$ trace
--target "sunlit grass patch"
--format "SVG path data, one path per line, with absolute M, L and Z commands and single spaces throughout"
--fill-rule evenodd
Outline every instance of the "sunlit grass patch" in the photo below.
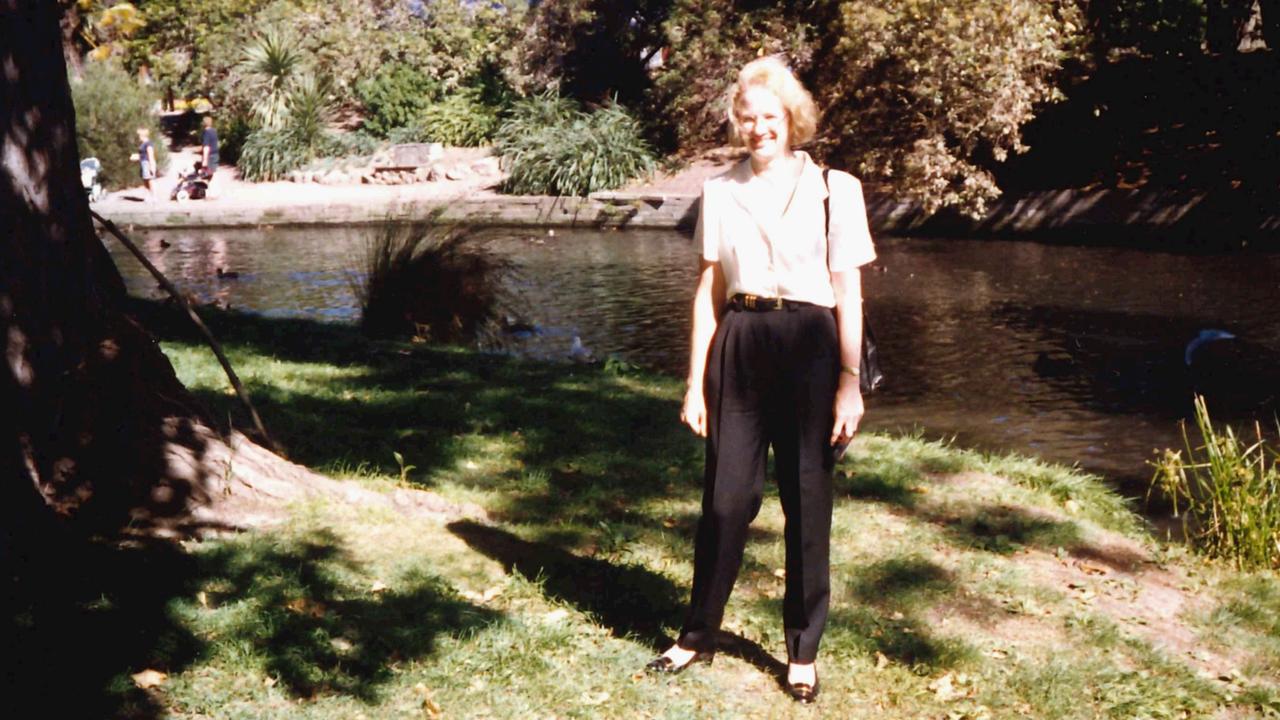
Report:
M 1077 470 L 1022 456 L 986 453 L 954 447 L 943 441 L 929 441 L 918 435 L 895 437 L 865 434 L 851 449 L 849 459 L 842 463 L 837 488 L 853 498 L 914 507 L 931 487 L 930 479 L 935 476 L 971 472 L 987 473 L 1010 481 L 1035 494 L 1027 497 L 1041 504 L 1048 504 L 1103 527 L 1136 536 L 1142 534 L 1143 526 L 1130 501 L 1120 496 L 1100 478 Z
M 1243 646 L 1251 655 L 1251 661 L 1242 670 L 1250 675 L 1275 678 L 1280 677 L 1280 579 L 1271 574 L 1258 573 L 1251 575 L 1227 580 L 1222 584 L 1223 599 L 1208 618 L 1207 638 L 1219 646 L 1236 647 Z

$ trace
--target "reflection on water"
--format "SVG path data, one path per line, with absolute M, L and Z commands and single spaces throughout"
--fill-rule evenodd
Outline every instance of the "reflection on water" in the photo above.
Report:
M 869 400 L 868 428 L 921 429 L 929 436 L 954 436 L 960 444 L 1030 453 L 1127 480 L 1147 477 L 1144 464 L 1154 448 L 1180 445 L 1176 420 L 1188 413 L 1193 388 L 1219 397 L 1215 418 L 1270 417 L 1276 405 L 1280 352 L 1280 255 L 1195 256 L 1028 243 L 887 239 L 879 243 L 880 259 L 864 276 L 869 312 L 880 340 L 888 385 Z M 476 242 L 515 261 L 519 271 L 512 281 L 518 300 L 502 336 L 507 349 L 542 358 L 601 358 L 612 353 L 681 376 L 686 370 L 689 305 L 698 257 L 689 239 L 673 233 L 507 231 L 478 234 Z M 152 258 L 180 287 L 202 300 L 269 315 L 355 322 L 358 312 L 351 285 L 360 278 L 368 228 L 150 232 L 142 243 Z M 146 297 L 160 294 L 136 263 L 112 246 L 132 291 Z M 1198 349 L 1192 368 L 1185 363 L 1186 344 L 1205 328 L 1229 331 L 1235 338 Z M 218 267 L 239 276 L 219 279 Z

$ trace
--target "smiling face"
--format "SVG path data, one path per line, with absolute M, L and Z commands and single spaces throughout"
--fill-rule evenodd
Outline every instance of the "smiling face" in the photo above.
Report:
M 753 164 L 759 167 L 766 166 L 775 159 L 785 156 L 790 151 L 790 127 L 788 114 L 781 99 L 774 92 L 763 86 L 753 86 L 744 91 L 740 97 L 734 111 L 738 132 L 741 140 L 751 153 Z

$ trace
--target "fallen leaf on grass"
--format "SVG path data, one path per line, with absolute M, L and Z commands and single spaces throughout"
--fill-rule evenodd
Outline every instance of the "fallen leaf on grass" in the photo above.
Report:
M 782 568 L 778 568 L 773 571 L 774 576 L 779 579 L 785 580 L 786 576 L 786 571 Z
M 1075 561 L 1075 565 L 1087 575 L 1105 575 L 1109 573 L 1109 569 L 1102 566 L 1081 561 Z
M 970 695 L 972 688 L 966 689 L 959 687 L 970 683 L 970 678 L 964 674 L 956 676 L 951 673 L 947 673 L 929 684 L 928 689 L 934 693 L 936 698 L 942 702 L 950 702 Z
M 953 685 L 953 675 L 949 673 L 933 681 L 927 686 L 929 690 L 933 692 L 939 701 L 948 702 L 955 699 L 961 695 L 956 690 Z
M 876 659 L 875 668 L 877 670 L 881 670 L 888 666 L 890 662 L 888 658 L 882 652 L 878 651 L 875 654 Z
M 553 610 L 545 614 L 542 619 L 545 624 L 555 624 L 561 622 L 569 616 L 569 612 L 562 608 Z
M 980 705 L 970 709 L 953 711 L 947 715 L 948 720 L 990 720 L 991 716 L 990 711 L 987 707 Z
M 380 580 L 376 580 L 371 584 L 370 588 L 370 592 L 379 593 L 387 590 L 388 586 Z
M 580 699 L 584 705 L 593 706 L 603 704 L 610 698 L 610 694 L 606 691 L 593 692 L 584 692 Z
M 326 610 L 323 604 L 306 598 L 298 598 L 285 604 L 286 608 L 294 612 L 316 618 L 322 618 L 326 615 Z
M 153 669 L 148 669 L 131 675 L 134 684 L 141 689 L 149 689 L 160 685 L 166 681 L 168 676 L 164 673 Z
M 423 683 L 418 683 L 413 686 L 413 691 L 422 698 L 422 708 L 427 717 L 433 720 L 442 716 L 442 710 L 438 704 L 432 699 L 430 689 Z

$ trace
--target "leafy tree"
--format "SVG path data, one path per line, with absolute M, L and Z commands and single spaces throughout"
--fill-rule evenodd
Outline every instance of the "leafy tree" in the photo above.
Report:
M 959 4 L 941 0 L 843 0 L 836 4 L 837 16 L 822 43 L 831 50 L 808 74 L 826 112 L 828 156 L 867 177 L 889 183 L 899 195 L 917 198 L 929 212 L 949 205 L 977 215 L 999 191 L 984 164 L 1026 149 L 1021 140 L 1021 127 L 1034 117 L 1037 104 L 1061 98 L 1053 79 L 1080 23 L 1073 5 L 1058 5 L 1042 0 L 976 0 Z
M 614 96 L 625 104 L 639 105 L 650 85 L 647 65 L 666 42 L 661 27 L 672 6 L 672 0 L 561 0 L 540 3 L 533 9 L 517 54 L 518 75 L 516 85 L 525 92 L 535 92 L 554 87 L 569 96 L 591 102 L 606 102 Z
M 88 25 L 84 30 L 82 36 L 92 48 L 89 54 L 90 58 L 100 61 L 122 54 L 124 50 L 124 42 L 145 26 L 145 20 L 134 4 L 127 2 L 117 2 L 105 7 L 101 7 L 88 18 Z
M 667 59 L 655 74 L 653 86 L 647 97 L 651 120 L 660 125 L 659 133 L 667 147 L 691 152 L 724 143 L 728 137 L 726 88 L 735 80 L 740 67 L 761 54 L 784 54 L 795 67 L 806 67 L 812 54 L 814 30 L 811 25 L 797 21 L 782 3 L 725 3 L 720 0 L 678 0 L 662 28 Z
M 688 153 L 718 142 L 723 136 L 726 101 L 723 92 L 743 62 L 760 54 L 783 53 L 815 95 L 826 118 L 813 149 L 821 158 L 889 187 L 897 196 L 916 198 L 930 211 L 950 205 L 976 215 L 998 191 L 987 166 L 1021 150 L 1020 127 L 1033 117 L 1035 105 L 1058 97 L 1053 80 L 1063 58 L 1074 48 L 1081 23 L 1075 5 L 1047 0 L 972 0 L 961 4 L 936 0 L 832 0 L 719 3 L 708 0 L 677 0 L 663 29 L 671 56 L 655 77 L 651 114 L 671 120 L 679 147 Z

